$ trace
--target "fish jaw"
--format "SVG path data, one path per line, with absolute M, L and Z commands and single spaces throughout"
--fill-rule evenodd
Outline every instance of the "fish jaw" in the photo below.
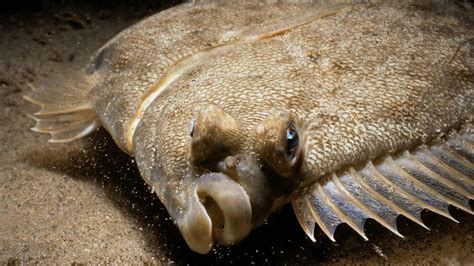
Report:
M 250 200 L 246 191 L 235 181 L 229 177 L 221 173 L 210 173 L 201 176 L 196 180 L 192 189 L 192 193 L 188 199 L 188 208 L 184 216 L 178 220 L 178 226 L 184 238 L 191 249 L 199 253 L 204 254 L 208 252 L 213 247 L 214 241 L 222 245 L 231 245 L 239 242 L 245 238 L 252 228 L 252 210 Z
M 215 172 L 207 173 L 202 175 L 194 181 L 188 194 L 185 214 L 175 219 L 182 234 L 190 248 L 198 253 L 205 254 L 213 247 L 214 242 L 226 246 L 237 244 L 249 234 L 252 229 L 262 224 L 274 210 L 278 209 L 288 200 L 288 184 L 282 179 L 262 171 L 261 165 L 258 160 L 247 155 L 238 155 L 234 156 L 227 156 L 223 161 L 219 162 Z
M 253 228 L 257 227 L 263 223 L 275 209 L 281 207 L 286 201 L 281 199 L 286 198 L 280 187 L 286 187 L 272 175 L 265 174 L 262 170 L 259 162 L 250 156 L 242 155 L 235 156 L 228 156 L 217 165 L 216 171 L 204 174 L 194 180 L 187 195 L 187 199 L 184 213 L 174 218 L 182 234 L 190 248 L 198 253 L 205 254 L 212 248 L 215 242 L 221 245 L 226 246 L 237 244 L 247 236 Z M 275 207 L 275 202 L 282 203 Z
M 274 209 L 274 201 L 281 193 L 273 188 L 279 182 L 272 182 L 277 178 L 264 173 L 258 160 L 250 156 L 239 154 L 232 156 L 227 156 L 216 163 L 212 170 L 194 166 L 190 161 L 179 164 L 170 164 L 176 168 L 168 168 L 160 162 L 167 161 L 157 152 L 153 152 L 156 140 L 139 128 L 137 137 L 142 140 L 137 142 L 135 153 L 137 165 L 143 177 L 162 202 L 190 248 L 197 253 L 204 254 L 208 253 L 216 243 L 226 246 L 237 244 L 247 236 L 252 229 L 262 224 Z

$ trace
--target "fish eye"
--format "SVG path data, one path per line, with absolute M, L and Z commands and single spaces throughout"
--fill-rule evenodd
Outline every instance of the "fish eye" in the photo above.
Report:
M 296 173 L 301 165 L 302 160 L 304 137 L 304 131 L 300 126 L 301 121 L 296 117 L 288 113 L 280 113 L 282 114 L 271 115 L 264 120 L 256 129 L 257 135 L 255 139 L 255 144 L 256 150 L 263 162 L 282 177 L 291 177 Z
M 195 119 L 193 118 L 189 124 L 188 127 L 188 132 L 191 137 L 193 137 L 195 128 Z
M 201 166 L 205 165 L 208 168 L 229 155 L 234 154 L 240 149 L 241 142 L 238 123 L 235 119 L 220 108 L 212 105 L 201 107 L 188 124 L 188 133 L 190 137 L 190 160 L 194 163 Z
M 292 158 L 294 157 L 299 143 L 299 139 L 298 134 L 294 125 L 295 124 L 290 124 L 286 131 L 286 152 L 289 157 Z

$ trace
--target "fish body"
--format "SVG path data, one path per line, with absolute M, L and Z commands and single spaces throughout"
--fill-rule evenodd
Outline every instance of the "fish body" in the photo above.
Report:
M 420 211 L 425 208 L 449 217 L 448 204 L 472 213 L 469 203 L 474 194 L 473 154 L 474 138 L 472 131 L 474 68 L 473 47 L 474 31 L 460 18 L 441 14 L 410 4 L 345 5 L 230 3 L 193 4 L 189 3 L 158 13 L 124 30 L 98 50 L 84 71 L 70 76 L 56 89 L 37 90 L 25 98 L 43 107 L 35 116 L 38 123 L 33 130 L 52 134 L 51 141 L 70 141 L 86 135 L 101 125 L 107 130 L 121 149 L 135 158 L 141 174 L 166 207 L 189 245 L 196 252 L 207 253 L 215 242 L 226 245 L 237 243 L 283 204 L 291 202 L 302 227 L 312 239 L 316 223 L 331 239 L 338 224 L 347 223 L 364 237 L 363 226 L 366 218 L 373 218 L 398 235 L 395 218 L 401 214 L 421 224 Z

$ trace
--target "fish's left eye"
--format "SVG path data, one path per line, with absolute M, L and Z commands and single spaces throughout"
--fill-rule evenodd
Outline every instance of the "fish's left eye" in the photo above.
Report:
M 219 107 L 212 105 L 208 105 L 203 107 L 202 107 L 188 125 L 188 133 L 190 137 L 190 158 L 193 163 L 203 166 L 204 164 L 208 168 L 228 156 L 236 153 L 240 148 L 241 140 L 239 132 L 240 128 L 236 120 Z
M 286 131 L 286 152 L 289 157 L 293 158 L 298 147 L 299 139 L 298 134 L 293 124 L 291 124 Z

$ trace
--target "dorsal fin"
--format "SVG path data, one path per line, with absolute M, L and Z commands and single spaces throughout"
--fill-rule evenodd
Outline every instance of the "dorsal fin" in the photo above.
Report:
M 303 189 L 292 200 L 293 209 L 304 231 L 314 242 L 314 228 L 317 223 L 322 230 L 334 242 L 334 232 L 339 224 L 346 223 L 366 239 L 364 232 L 364 223 L 367 218 L 373 219 L 396 234 L 401 236 L 397 229 L 396 220 L 398 216 L 402 215 L 428 229 L 421 220 L 421 210 L 427 209 L 450 219 L 456 221 L 449 213 L 448 206 L 452 205 L 473 215 L 474 213 L 468 201 L 474 199 L 474 140 L 472 132 L 467 130 L 462 133 L 456 133 L 442 143 L 429 146 L 424 145 L 411 151 L 403 151 L 395 155 L 387 155 L 374 161 L 370 161 L 358 168 L 351 167 L 340 173 L 334 173 Z

